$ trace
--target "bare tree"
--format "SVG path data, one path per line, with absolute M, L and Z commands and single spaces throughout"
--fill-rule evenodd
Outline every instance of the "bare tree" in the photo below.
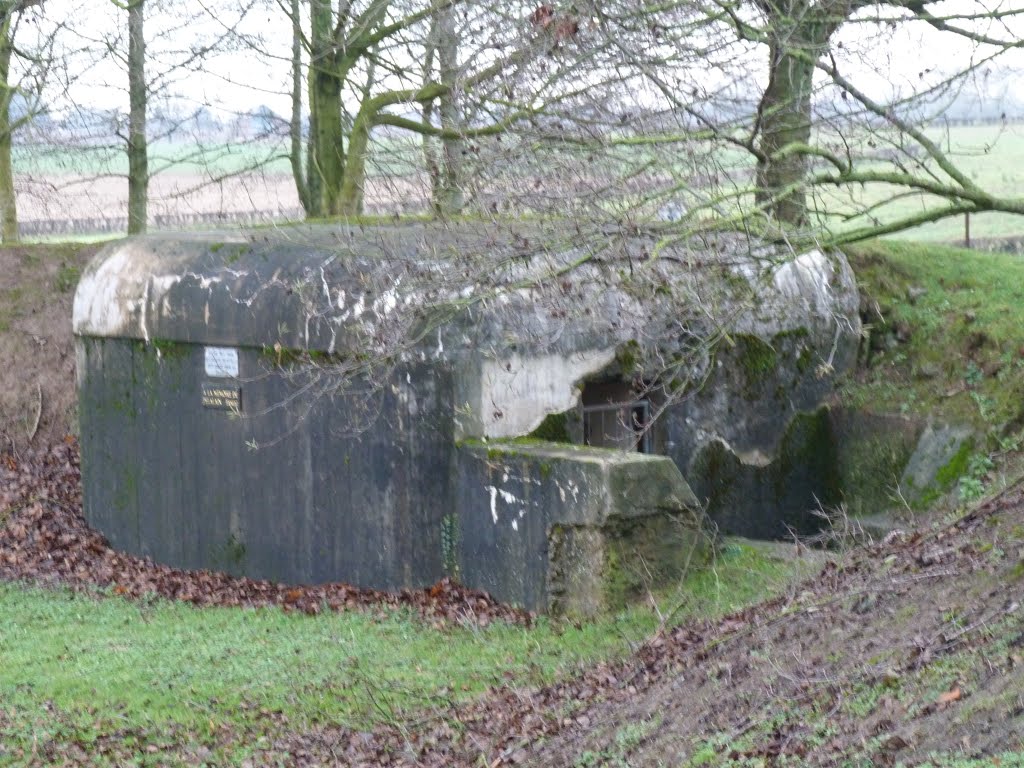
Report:
M 966 211 L 998 210 L 1022 214 L 1021 202 L 982 190 L 958 167 L 954 157 L 928 136 L 927 126 L 970 75 L 999 61 L 1007 52 L 1022 47 L 1018 36 L 1024 9 L 998 3 L 993 9 L 970 6 L 948 13 L 941 4 L 927 0 L 758 0 L 750 7 L 743 3 L 716 4 L 708 12 L 727 17 L 738 43 L 751 43 L 767 53 L 767 79 L 747 127 L 738 140 L 756 158 L 755 201 L 758 209 L 783 225 L 802 227 L 808 225 L 808 196 L 818 187 L 876 183 L 901 188 L 898 194 L 927 193 L 942 202 L 919 214 L 879 226 L 874 221 L 839 239 L 861 238 Z M 881 63 L 896 31 L 925 26 L 933 43 L 960 54 L 950 59 L 942 73 L 920 73 L 918 85 L 891 96 L 878 96 L 859 82 L 866 71 L 878 66 L 867 53 L 854 59 L 835 38 L 843 27 L 852 27 L 864 50 L 869 46 Z M 879 168 L 877 145 L 891 145 L 890 169 Z M 829 112 L 828 101 L 837 99 L 850 107 Z M 1003 34 L 991 34 L 992 26 Z
M 344 3 L 337 7 L 331 0 L 311 0 L 308 7 L 309 35 L 300 33 L 301 6 L 293 2 L 290 9 L 295 40 L 302 39 L 302 48 L 293 43 L 292 60 L 293 133 L 299 125 L 297 104 L 301 94 L 296 77 L 304 51 L 308 51 L 309 147 L 305 169 L 296 175 L 296 185 L 310 215 L 351 215 L 361 212 L 373 134 L 380 128 L 428 137 L 440 144 L 439 160 L 426 163 L 437 167 L 437 208 L 449 214 L 460 211 L 464 202 L 460 177 L 465 139 L 500 134 L 514 121 L 539 111 L 538 102 L 556 94 L 550 77 L 546 94 L 540 91 L 529 94 L 528 103 L 505 99 L 501 109 L 480 110 L 485 102 L 495 108 L 494 92 L 519 79 L 551 40 L 538 40 L 536 25 L 531 25 L 524 7 L 498 12 L 492 7 L 468 2 L 391 2 L 372 0 L 364 5 Z M 462 113 L 468 101 L 474 104 L 476 123 L 469 127 Z M 473 45 L 463 49 L 467 29 L 474 27 Z M 301 151 L 294 143 L 291 154 L 295 168 Z M 419 109 L 420 120 L 413 117 L 410 110 Z
M 612 2 L 573 7 L 580 28 L 576 45 L 555 52 L 559 59 L 575 58 L 576 68 L 564 61 L 561 70 L 588 86 L 585 92 L 524 126 L 537 162 L 520 160 L 518 182 L 503 186 L 517 191 L 522 208 L 565 207 L 565 199 L 588 200 L 591 214 L 622 222 L 647 221 L 670 203 L 673 230 L 681 236 L 717 229 L 751 229 L 771 238 L 803 238 L 836 244 L 878 235 L 964 212 L 999 211 L 1024 214 L 1019 197 L 983 188 L 959 163 L 955 151 L 935 139 L 932 124 L 972 78 L 1002 62 L 1013 68 L 1012 54 L 1019 49 L 1024 10 L 1011 5 L 985 9 L 968 7 L 939 15 L 939 3 L 829 0 L 717 0 L 705 3 L 673 2 L 641 6 Z M 914 34 L 950 53 L 939 66 L 905 74 L 887 65 L 897 42 Z M 900 213 L 895 204 L 913 197 L 921 206 L 912 213 Z M 559 9 L 543 5 L 537 14 L 558 19 Z M 878 83 L 895 78 L 902 87 L 881 88 Z M 853 198 L 867 185 L 872 193 L 860 201 Z
M 6 0 L 0 4 L 0 232 L 4 243 L 18 242 L 19 237 L 12 154 L 13 135 L 16 130 L 30 120 L 38 109 L 38 103 L 26 102 L 23 113 L 12 119 L 11 110 L 13 98 L 20 90 L 11 79 L 12 56 L 16 54 L 30 64 L 35 64 L 41 80 L 46 70 L 45 52 L 41 51 L 33 53 L 18 49 L 15 43 L 17 27 L 23 13 L 30 8 L 42 5 L 42 0 Z M 34 94 L 37 101 L 39 91 L 37 87 Z

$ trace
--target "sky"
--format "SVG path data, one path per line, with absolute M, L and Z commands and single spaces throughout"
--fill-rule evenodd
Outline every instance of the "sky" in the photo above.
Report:
M 248 5 L 210 0 L 158 4 L 150 0 L 146 31 L 151 59 L 146 75 L 159 78 L 184 112 L 205 106 L 224 117 L 266 105 L 282 116 L 290 113 L 290 22 L 275 0 L 248 0 Z M 127 109 L 126 75 L 116 57 L 98 53 L 107 49 L 124 51 L 127 14 L 110 0 L 50 0 L 22 22 L 18 40 L 44 42 L 59 27 L 56 49 L 65 61 L 67 74 L 50 78 L 49 104 L 59 110 L 73 100 L 92 109 Z M 953 67 L 978 58 L 982 51 L 920 24 L 898 26 L 893 30 L 874 21 L 881 15 L 892 16 L 891 10 L 868 9 L 857 23 L 849 23 L 835 36 L 845 57 L 844 65 L 861 87 L 874 95 L 905 94 L 943 77 Z M 1024 50 L 1004 57 L 1002 66 L 976 76 L 975 88 L 993 98 L 1005 91 L 1024 102 Z M 205 59 L 203 72 L 174 70 L 169 65 L 189 56 L 191 50 L 223 35 L 231 27 L 261 51 L 256 53 L 234 37 L 233 49 Z M 1024 0 L 950 0 L 934 5 L 935 15 L 1024 7 Z M 1007 30 L 986 24 L 988 33 L 1024 37 L 1024 26 L 1019 24 Z

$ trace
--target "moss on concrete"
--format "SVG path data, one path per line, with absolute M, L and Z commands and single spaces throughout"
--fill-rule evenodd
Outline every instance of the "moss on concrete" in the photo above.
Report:
M 621 345 L 616 349 L 616 362 L 623 377 L 630 377 L 640 372 L 642 368 L 641 347 L 635 340 L 631 340 Z
M 441 521 L 441 527 L 442 565 L 447 576 L 458 582 L 460 576 L 458 560 L 458 551 L 460 536 L 458 517 L 454 514 L 446 514 Z
M 699 569 L 706 564 L 711 550 L 709 538 L 690 521 L 667 513 L 649 516 L 613 520 L 604 528 L 605 550 L 601 579 L 604 606 L 606 610 L 618 610 L 655 589 L 681 582 L 688 572 Z
M 234 575 L 240 575 L 243 571 L 247 556 L 246 544 L 232 533 L 214 549 L 211 555 L 213 562 L 217 563 L 222 570 Z
M 956 454 L 936 473 L 936 485 L 948 490 L 967 472 L 968 464 L 973 447 L 973 441 L 966 440 L 960 447 Z
M 756 399 L 759 395 L 763 385 L 776 371 L 778 363 L 778 357 L 775 349 L 768 343 L 755 335 L 747 334 L 738 334 L 732 337 L 735 347 L 733 354 L 743 378 L 743 394 L 749 400 Z
M 804 345 L 796 356 L 796 369 L 801 374 L 805 374 L 811 367 L 813 363 L 813 354 L 810 348 Z
M 789 495 L 789 489 L 785 487 L 788 482 L 804 482 L 808 487 L 815 486 L 814 496 L 820 504 L 827 507 L 837 505 L 842 498 L 837 445 L 831 423 L 829 407 L 822 407 L 813 412 L 796 414 L 788 425 L 780 445 L 775 474 L 776 502 L 782 506 Z
M 185 343 L 161 339 L 153 339 L 149 343 L 159 354 L 162 359 L 184 358 L 189 356 L 191 352 L 191 345 Z
M 913 505 L 915 509 L 923 510 L 928 508 L 943 496 L 954 488 L 961 478 L 967 475 L 970 459 L 974 451 L 975 444 L 973 439 L 965 440 L 951 459 L 936 472 L 934 483 L 923 491 Z
M 529 439 L 560 443 L 572 443 L 568 427 L 568 412 L 547 415 L 539 426 L 528 435 Z
M 875 515 L 893 507 L 901 474 L 913 451 L 913 445 L 908 445 L 902 435 L 894 432 L 889 434 L 882 433 L 859 439 L 850 440 L 841 446 L 839 467 L 840 483 L 847 511 L 854 515 Z

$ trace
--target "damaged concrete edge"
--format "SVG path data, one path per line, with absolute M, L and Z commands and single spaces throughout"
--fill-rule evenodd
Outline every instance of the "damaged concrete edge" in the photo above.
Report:
M 580 402 L 580 385 L 586 378 L 597 375 L 610 366 L 616 360 L 616 348 L 612 347 L 567 354 L 546 354 L 527 357 L 514 353 L 502 360 L 480 359 L 478 363 L 469 362 L 457 379 L 456 399 L 462 406 L 456 426 L 456 438 L 512 438 L 529 434 L 539 426 L 547 416 L 575 408 Z

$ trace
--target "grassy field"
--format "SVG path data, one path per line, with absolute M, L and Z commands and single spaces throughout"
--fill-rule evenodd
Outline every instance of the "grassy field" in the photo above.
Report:
M 273 207 L 270 203 L 247 200 L 254 185 L 271 183 L 282 188 L 273 195 L 295 208 L 298 204 L 291 186 L 287 143 L 283 140 L 251 140 L 204 145 L 186 142 L 154 142 L 151 146 L 151 169 L 162 182 L 156 198 L 182 196 L 180 203 L 202 211 L 216 205 L 237 208 L 255 204 Z M 929 134 L 967 175 L 992 194 L 1016 197 L 1024 186 L 1024 123 L 1001 126 L 955 126 L 948 130 L 934 129 Z M 839 230 L 862 226 L 874 219 L 883 223 L 919 213 L 938 202 L 932 197 L 904 194 L 903 190 L 874 185 L 833 190 L 819 189 L 812 204 L 823 222 Z M 124 152 L 108 148 L 73 149 L 17 146 L 14 157 L 16 173 L 25 178 L 50 179 L 58 183 L 62 179 L 108 175 L 118 182 L 128 171 Z M 418 138 L 380 137 L 372 144 L 368 178 L 379 186 L 396 177 L 407 178 L 423 174 L 422 147 Z M 711 154 L 688 156 L 689 170 L 676 169 L 685 175 L 712 176 L 720 171 L 746 179 L 752 171 L 752 158 L 736 150 L 720 149 Z M 971 218 L 971 239 L 1011 237 L 1024 234 L 1022 218 L 1007 214 L 980 214 Z M 895 237 L 920 241 L 958 241 L 964 238 L 964 216 L 957 216 L 899 233 Z M 603 160 L 613 173 L 644 164 L 664 171 L 666 157 L 642 147 L 619 147 Z M 187 190 L 206 179 L 252 177 L 250 182 L 230 191 L 228 201 L 215 196 L 200 200 Z M 672 196 L 693 207 L 701 197 L 701 190 L 684 185 Z M 842 215 L 868 210 L 870 214 L 844 222 Z M 69 195 L 90 193 L 86 185 L 67 189 Z M 395 190 L 391 196 L 403 197 L 405 190 Z M 634 196 L 627 196 L 625 203 L 635 204 Z M 556 187 L 562 180 L 550 180 Z
M 321 721 L 367 728 L 378 722 L 404 721 L 445 702 L 464 699 L 500 683 L 529 686 L 550 682 L 586 664 L 626 654 L 658 629 L 659 617 L 649 606 L 637 606 L 623 614 L 587 624 L 542 620 L 530 629 L 497 622 L 485 628 L 430 626 L 402 612 L 375 616 L 357 612 L 309 616 L 276 610 L 202 609 L 161 600 L 137 603 L 107 594 L 88 595 L 0 583 L 0 764 L 30 754 L 36 744 L 83 748 L 102 764 L 91 748 L 106 735 L 118 733 L 139 753 L 187 738 L 214 751 L 218 762 L 238 762 L 282 728 L 306 729 Z M 674 611 L 672 621 L 721 615 L 779 593 L 820 566 L 821 557 L 795 558 L 775 548 L 737 541 L 727 544 L 713 569 L 693 574 L 678 590 L 658 596 L 662 612 Z

